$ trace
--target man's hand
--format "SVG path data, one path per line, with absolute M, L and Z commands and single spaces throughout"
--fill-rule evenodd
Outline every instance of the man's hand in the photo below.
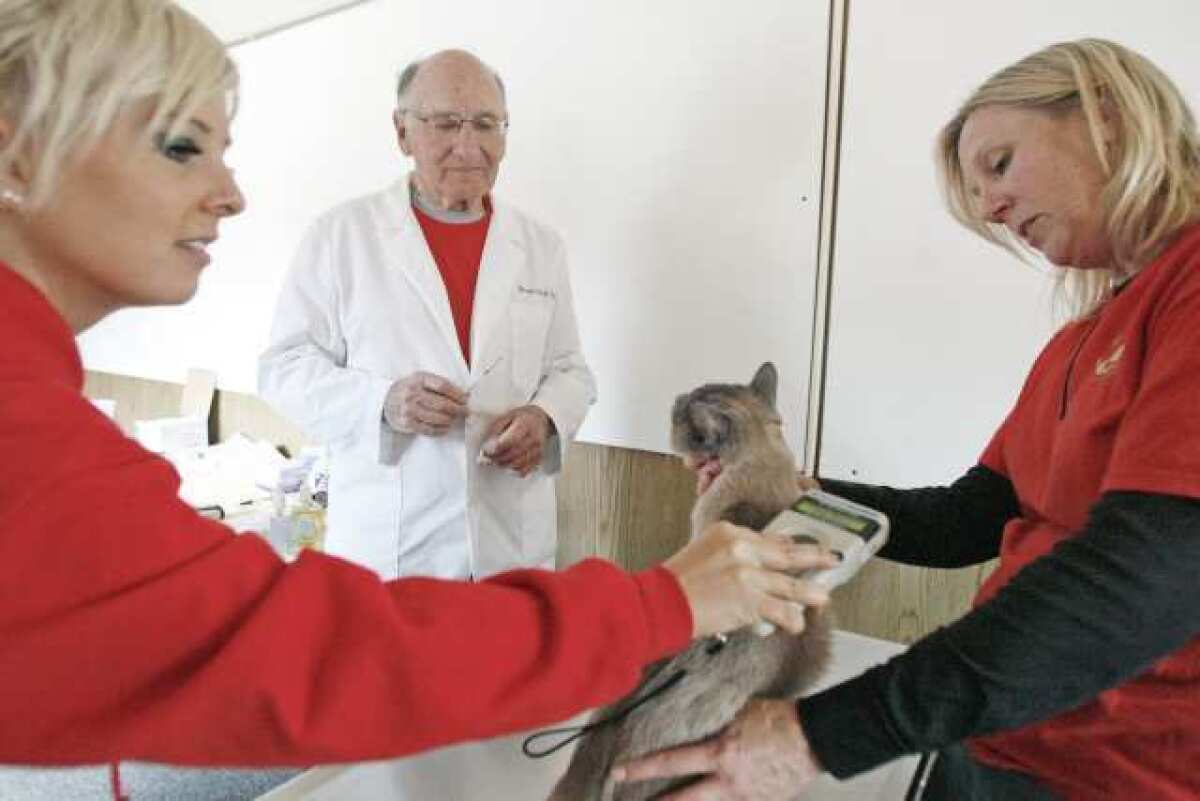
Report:
M 551 420 L 544 410 L 535 405 L 527 405 L 513 409 L 494 420 L 485 433 L 481 454 L 490 462 L 513 470 L 523 477 L 528 475 L 541 463 L 545 444 L 551 432 Z
M 722 735 L 707 742 L 664 751 L 616 767 L 612 776 L 618 781 L 632 781 L 702 774 L 707 775 L 696 784 L 662 797 L 662 801 L 785 801 L 796 798 L 823 770 L 812 753 L 800 725 L 795 703 L 787 700 L 751 699 Z
M 416 372 L 394 383 L 385 398 L 383 412 L 384 421 L 397 432 L 436 436 L 444 435 L 455 423 L 467 415 L 466 395 L 462 390 L 443 377 L 425 372 Z

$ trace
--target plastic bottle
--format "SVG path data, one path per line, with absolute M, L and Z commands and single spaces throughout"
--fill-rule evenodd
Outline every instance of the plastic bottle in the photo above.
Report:
M 307 484 L 301 486 L 298 501 L 290 516 L 293 526 L 293 532 L 296 552 L 304 548 L 320 550 L 323 546 L 325 527 L 325 510 L 315 502 Z
M 286 560 L 294 558 L 297 548 L 295 540 L 293 520 L 285 512 L 285 496 L 281 486 L 277 485 L 271 491 L 272 513 L 269 523 L 267 539 L 279 555 Z

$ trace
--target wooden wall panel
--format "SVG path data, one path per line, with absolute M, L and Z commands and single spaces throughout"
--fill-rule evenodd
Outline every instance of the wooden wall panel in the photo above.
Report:
M 116 400 L 116 420 L 125 432 L 132 435 L 134 421 L 174 416 L 178 416 L 183 392 L 183 384 L 136 378 L 109 373 L 86 371 L 84 391 L 88 397 L 96 399 L 102 398 Z
M 854 580 L 834 592 L 834 606 L 839 628 L 885 639 L 909 643 L 958 618 L 967 610 L 978 586 L 990 571 L 992 565 L 954 570 L 937 570 L 917 568 L 876 559 L 866 566 Z
M 117 401 L 116 411 L 117 421 L 125 432 L 132 434 L 134 421 L 174 416 L 178 416 L 184 387 L 180 384 L 96 371 L 86 371 L 84 393 L 90 398 L 107 398 Z M 289 453 L 293 453 L 309 443 L 302 430 L 275 412 L 257 396 L 219 390 L 215 394 L 210 421 L 211 436 L 216 441 L 222 441 L 237 433 L 281 445 Z
M 559 482 L 559 565 L 568 565 L 590 554 L 609 558 L 630 569 L 639 569 L 664 559 L 685 543 L 689 535 L 689 516 L 694 497 L 694 478 L 673 458 L 653 453 L 576 443 Z M 968 609 L 977 588 L 990 571 L 992 565 L 956 570 L 929 570 L 877 560 L 866 567 L 857 578 L 834 593 L 834 608 L 840 628 L 896 641 L 910 642 L 952 621 Z
M 312 442 L 300 428 L 276 412 L 264 401 L 257 396 L 218 390 L 214 405 L 214 426 L 216 433 L 216 441 L 223 441 L 237 433 L 241 433 L 251 438 L 263 440 L 282 447 L 287 454 L 293 455 Z
M 661 454 L 582 443 L 573 444 L 558 482 L 559 564 L 565 566 L 592 555 L 608 558 L 630 569 L 641 569 L 665 559 L 686 542 L 690 534 L 689 516 L 694 498 L 694 478 L 675 458 Z M 960 616 L 969 606 L 970 600 L 990 566 L 950 571 L 918 569 L 879 560 L 867 566 L 854 581 L 835 592 L 834 601 L 840 628 L 907 643 Z M 133 420 L 177 415 L 182 392 L 182 385 L 89 371 L 84 390 L 90 396 L 116 399 L 118 422 L 130 432 Z M 275 413 L 256 396 L 218 390 L 210 425 L 219 441 L 240 432 L 296 451 L 307 442 L 302 431 Z
M 558 483 L 559 565 L 564 567 L 590 555 L 603 556 L 631 569 L 640 569 L 661 561 L 687 542 L 690 534 L 689 518 L 694 495 L 694 479 L 677 459 L 654 453 L 575 442 Z

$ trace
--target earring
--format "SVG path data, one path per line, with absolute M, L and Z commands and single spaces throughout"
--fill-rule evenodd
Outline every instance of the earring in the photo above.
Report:
M 25 197 L 20 193 L 9 188 L 0 189 L 0 211 L 19 212 L 24 209 L 25 201 Z

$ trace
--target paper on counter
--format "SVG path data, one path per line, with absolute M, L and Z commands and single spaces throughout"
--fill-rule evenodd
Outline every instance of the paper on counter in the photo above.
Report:
M 208 426 L 206 418 L 194 417 L 168 417 L 134 421 L 134 437 L 143 447 L 152 452 L 170 456 L 177 452 L 187 452 L 208 446 Z
M 225 442 L 205 448 L 167 454 L 181 475 L 180 497 L 192 506 L 220 506 L 228 511 L 247 501 L 265 497 L 279 479 L 280 473 L 289 463 L 273 445 L 238 434 Z

